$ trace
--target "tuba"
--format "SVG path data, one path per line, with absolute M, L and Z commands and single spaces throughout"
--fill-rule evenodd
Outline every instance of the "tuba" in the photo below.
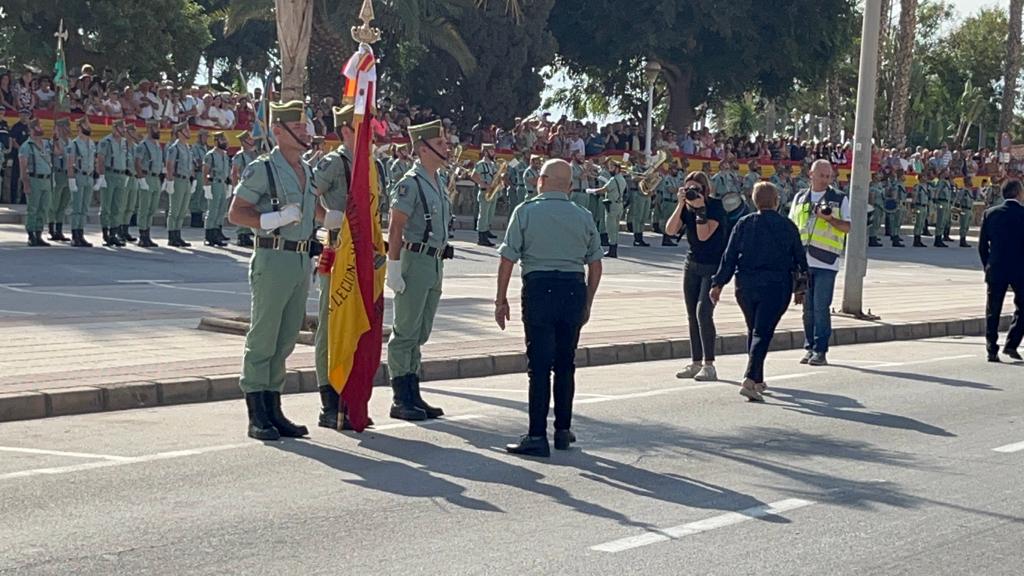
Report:
M 485 198 L 488 202 L 493 201 L 499 189 L 503 188 L 503 181 L 508 169 L 508 162 L 503 160 L 498 160 L 498 169 L 485 193 Z
M 463 148 L 460 143 L 449 155 L 449 166 L 446 192 L 453 203 L 455 201 L 457 194 L 456 182 L 461 174 L 461 157 L 463 153 Z
M 663 149 L 658 151 L 657 155 L 653 163 L 645 171 L 640 177 L 639 188 L 641 193 L 646 196 L 650 196 L 656 191 L 664 176 L 661 171 L 661 167 L 670 159 L 666 151 Z

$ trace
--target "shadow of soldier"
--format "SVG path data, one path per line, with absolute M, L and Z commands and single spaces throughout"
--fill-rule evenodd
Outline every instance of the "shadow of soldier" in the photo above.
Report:
M 820 393 L 794 389 L 773 388 L 770 393 L 768 405 L 776 403 L 791 404 L 784 409 L 807 415 L 841 419 L 851 422 L 881 427 L 901 429 L 919 432 L 925 434 L 946 437 L 956 437 L 956 435 L 942 428 L 905 416 L 875 411 L 867 411 L 859 401 L 842 395 Z

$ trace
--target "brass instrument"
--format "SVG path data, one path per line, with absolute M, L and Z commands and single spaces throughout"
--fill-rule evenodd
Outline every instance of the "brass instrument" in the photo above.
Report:
M 450 153 L 448 163 L 449 167 L 446 191 L 450 200 L 454 203 L 457 193 L 456 182 L 460 175 L 461 168 L 460 163 L 463 152 L 463 146 L 460 144 Z
M 662 166 L 666 164 L 669 160 L 669 154 L 663 149 L 658 151 L 657 155 L 653 163 L 640 176 L 639 188 L 641 193 L 646 196 L 650 196 L 654 194 L 663 179 L 664 175 L 661 171 Z
M 508 162 L 503 160 L 498 160 L 498 169 L 485 193 L 485 199 L 489 202 L 494 200 L 499 189 L 504 188 L 503 179 L 504 179 L 508 169 Z

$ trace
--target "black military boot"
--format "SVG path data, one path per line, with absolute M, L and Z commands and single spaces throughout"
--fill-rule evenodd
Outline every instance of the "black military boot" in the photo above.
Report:
M 427 420 L 427 415 L 425 411 L 415 406 L 411 389 L 412 383 L 411 379 L 412 375 L 406 375 L 399 377 L 393 378 L 391 383 L 393 391 L 393 404 L 390 410 L 390 417 L 396 419 L 415 421 Z
M 245 397 L 249 420 L 248 433 L 249 437 L 260 440 L 278 440 L 281 436 L 269 418 L 263 401 L 262 392 L 251 392 L 246 394 Z
M 53 221 L 48 224 L 49 240 L 54 242 L 58 241 L 55 230 L 56 225 Z
M 190 228 L 204 228 L 203 216 L 203 212 L 191 212 L 190 223 Z
M 85 240 L 84 235 L 84 230 L 78 229 L 72 229 L 72 236 L 71 247 L 92 247 L 92 244 Z
M 158 247 L 158 244 L 153 241 L 151 237 L 151 229 L 146 229 L 144 230 L 140 230 L 140 237 L 139 246 L 146 248 L 153 248 Z
M 487 231 L 486 234 L 487 237 L 492 240 L 496 240 L 497 238 L 497 236 L 490 231 Z
M 661 226 L 660 228 L 660 223 L 656 222 L 652 222 L 652 231 L 655 233 L 662 233 Z
M 129 231 L 129 226 L 126 224 L 120 226 L 120 237 L 123 241 L 128 242 L 136 242 L 138 239 L 132 236 Z
M 319 390 L 321 402 L 321 408 L 318 420 L 318 426 L 334 430 L 338 430 L 338 418 L 342 416 L 340 409 L 340 398 L 338 393 L 330 386 L 320 386 Z
M 205 237 L 204 244 L 208 246 L 215 246 L 217 245 L 210 234 L 214 231 L 211 229 L 205 229 Z
M 871 247 L 882 247 L 883 245 L 880 239 L 879 239 L 875 237 L 870 237 L 869 240 L 868 246 Z
M 221 243 L 225 246 L 230 245 L 230 240 L 223 232 L 222 227 L 215 228 L 216 235 Z
M 943 248 L 948 246 L 943 242 L 941 235 L 937 233 L 935 237 L 934 238 L 933 246 L 935 247 L 939 247 Z
M 919 235 L 915 235 L 914 238 L 913 247 L 927 247 L 922 241 L 922 237 Z
M 261 393 L 269 420 L 278 431 L 282 437 L 298 438 L 308 436 L 309 432 L 306 426 L 293 423 L 283 414 L 281 407 L 281 392 L 266 391 Z
M 617 258 L 617 245 L 609 245 L 608 250 L 604 253 L 604 257 L 609 258 Z
M 892 236 L 891 239 L 891 245 L 894 247 L 905 247 L 905 245 L 900 236 Z
M 55 224 L 56 240 L 60 242 L 69 242 L 71 239 L 63 235 L 63 223 L 59 222 Z
M 645 242 L 642 233 L 634 233 L 634 238 L 633 247 L 648 247 L 651 245 Z
M 241 247 L 246 247 L 250 248 L 254 247 L 253 235 L 249 234 L 240 234 L 237 239 L 237 245 Z
M 963 248 L 970 248 L 971 246 L 967 241 L 965 237 L 961 237 L 959 242 L 959 246 Z
M 438 418 L 444 415 L 443 409 L 431 406 L 422 398 L 420 390 L 420 380 L 418 375 L 413 374 L 409 376 L 410 380 L 411 394 L 414 406 L 424 411 L 429 419 L 433 419 Z
M 168 239 L 166 244 L 170 247 L 178 247 L 175 231 L 168 230 L 167 235 Z
M 182 238 L 182 233 L 180 230 L 176 232 L 176 237 L 178 242 L 178 246 L 185 248 L 190 247 L 193 245 Z
M 31 247 L 43 247 L 50 246 L 50 244 L 43 240 L 41 231 L 36 231 L 32 232 L 28 232 L 29 239 L 27 245 Z
M 670 236 L 663 233 L 661 246 L 674 247 L 678 245 L 674 242 Z
M 600 245 L 603 247 L 607 247 L 609 246 L 608 235 L 607 233 L 601 233 L 600 236 Z
M 627 222 L 627 231 L 630 233 L 634 233 L 633 225 L 631 222 Z
M 102 228 L 103 246 L 111 247 L 115 247 L 118 245 L 112 237 L 111 230 L 108 228 Z
M 486 232 L 478 232 L 478 240 L 477 245 L 487 247 L 493 247 L 494 245 L 488 238 Z

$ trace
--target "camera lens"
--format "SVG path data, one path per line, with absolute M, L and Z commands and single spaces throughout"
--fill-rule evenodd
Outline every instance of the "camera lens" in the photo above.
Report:
M 701 189 L 696 187 L 687 187 L 685 190 L 686 199 L 691 200 L 697 200 L 700 196 Z
M 833 211 L 832 207 L 828 205 L 824 205 L 821 209 L 821 213 L 824 215 L 829 216 L 831 215 Z

